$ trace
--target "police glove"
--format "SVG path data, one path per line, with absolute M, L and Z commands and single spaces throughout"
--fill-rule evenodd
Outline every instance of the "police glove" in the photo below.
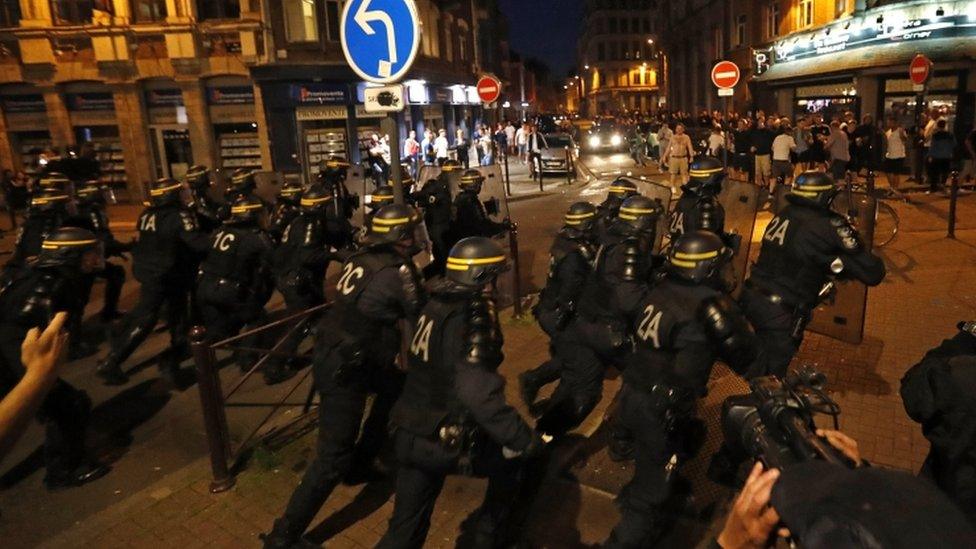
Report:
M 536 432 L 534 432 L 528 446 L 524 449 L 520 451 L 505 447 L 502 448 L 502 454 L 505 459 L 513 459 L 517 458 L 528 459 L 532 459 L 538 457 L 545 449 L 547 442 L 546 437 Z M 549 436 L 547 440 L 553 440 Z

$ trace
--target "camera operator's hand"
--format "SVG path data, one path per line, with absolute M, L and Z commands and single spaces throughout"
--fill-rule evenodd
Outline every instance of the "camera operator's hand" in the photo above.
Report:
M 21 346 L 21 360 L 28 375 L 38 379 L 52 379 L 57 376 L 57 371 L 64 363 L 65 352 L 67 348 L 68 334 L 62 330 L 68 317 L 66 312 L 58 312 L 43 331 L 38 328 L 33 328 L 28 331 Z
M 781 521 L 776 511 L 769 505 L 772 488 L 780 474 L 779 470 L 764 471 L 762 463 L 758 461 L 753 468 L 743 488 L 732 507 L 724 527 L 717 540 L 718 545 L 724 549 L 759 549 L 765 547 L 776 525 Z
M 856 467 L 861 467 L 864 463 L 860 455 L 857 441 L 842 432 L 832 430 L 818 429 L 816 432 L 817 435 L 827 440 L 828 443 L 842 453 L 849 459 L 853 461 Z

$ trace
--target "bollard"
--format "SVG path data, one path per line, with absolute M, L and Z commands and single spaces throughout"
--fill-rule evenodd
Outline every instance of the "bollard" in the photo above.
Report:
M 223 401 L 222 391 L 214 353 L 206 338 L 206 328 L 197 325 L 191 332 L 191 347 L 197 371 L 198 383 L 205 428 L 209 449 L 213 481 L 210 485 L 210 493 L 219 493 L 230 489 L 235 483 L 234 477 L 230 474 L 228 463 L 230 454 L 229 435 Z
M 518 247 L 518 224 L 511 221 L 509 232 L 510 244 L 510 248 L 513 261 L 513 291 L 514 299 L 513 303 L 514 309 L 514 318 L 519 319 L 523 316 L 521 297 L 520 265 Z
M 569 146 L 565 147 L 566 167 L 566 176 L 567 182 L 566 180 L 567 185 L 572 185 L 571 172 L 571 158 Z
M 535 170 L 537 176 L 539 180 L 539 188 L 540 192 L 544 192 L 544 182 L 543 184 L 544 175 L 542 169 L 542 165 L 541 156 L 532 155 L 532 162 L 536 169 Z
M 509 161 L 508 154 L 505 154 L 504 157 L 505 180 L 506 182 L 506 194 L 509 198 L 512 195 L 511 190 L 511 185 L 509 167 Z
M 959 175 L 958 171 L 952 171 L 951 178 L 950 203 L 948 221 L 948 238 L 955 239 L 955 230 L 956 222 L 957 204 L 959 188 Z
M 873 197 L 875 195 L 876 185 L 876 177 L 875 173 L 873 169 L 869 169 L 866 176 L 866 181 L 867 191 L 868 195 Z

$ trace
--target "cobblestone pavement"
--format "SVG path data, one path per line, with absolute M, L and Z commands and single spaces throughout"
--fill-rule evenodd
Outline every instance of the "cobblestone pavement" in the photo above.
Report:
M 900 376 L 929 348 L 953 333 L 956 321 L 976 316 L 976 293 L 970 281 L 976 257 L 976 196 L 966 195 L 960 201 L 960 221 L 956 241 L 945 238 L 946 199 L 938 195 L 913 195 L 916 205 L 895 204 L 901 218 L 901 234 L 882 253 L 890 270 L 886 282 L 869 292 L 864 343 L 855 346 L 809 333 L 796 363 L 814 363 L 828 374 L 830 391 L 842 406 L 841 427 L 859 441 L 865 458 L 879 466 L 917 470 L 928 448 L 919 428 L 906 417 L 898 393 Z M 146 481 L 130 486 L 115 472 L 92 486 L 50 497 L 40 489 L 37 473 L 0 493 L 0 534 L 4 547 L 257 547 L 257 535 L 268 530 L 314 453 L 314 432 L 278 450 L 256 452 L 230 491 L 215 495 L 208 493 L 209 467 L 202 451 L 187 457 L 183 466 L 165 468 Z M 614 491 L 628 478 L 629 469 L 606 461 L 597 427 L 620 381 L 608 378 L 601 405 L 580 429 L 584 452 L 575 455 L 568 472 L 546 483 L 529 522 L 528 537 L 538 547 L 575 547 L 602 542 L 618 518 L 612 499 Z M 392 486 L 381 483 L 362 487 L 340 487 L 318 517 L 309 538 L 332 547 L 371 547 L 380 538 L 392 508 Z M 454 547 L 465 518 L 477 507 L 484 490 L 484 481 L 452 477 L 438 502 L 427 547 Z M 544 360 L 547 350 L 544 335 L 529 321 L 508 319 L 505 323 L 507 359 L 501 371 L 509 379 Z M 71 523 L 49 520 L 60 512 L 52 507 L 86 498 L 109 500 Z M 713 414 L 721 396 L 740 387 L 721 366 L 714 374 L 704 415 Z M 574 199 L 576 191 L 565 191 L 563 195 L 525 212 L 541 223 L 552 223 L 564 203 Z M 530 265 L 529 288 L 538 287 L 545 255 L 537 246 L 523 251 L 523 261 Z M 184 431 L 166 432 L 165 441 L 185 434 L 198 446 L 202 441 L 194 412 L 179 420 Z M 119 460 L 118 470 L 128 460 L 149 460 L 153 454 L 134 450 Z M 193 387 L 173 400 L 194 402 L 196 391 Z M 506 389 L 510 401 L 517 402 L 514 380 Z M 689 465 L 689 477 L 702 470 L 700 463 Z M 138 438 L 154 440 L 158 433 L 141 433 Z M 232 419 L 234 433 L 244 428 Z M 759 228 L 770 217 L 761 214 Z M 162 441 L 151 447 L 162 453 Z

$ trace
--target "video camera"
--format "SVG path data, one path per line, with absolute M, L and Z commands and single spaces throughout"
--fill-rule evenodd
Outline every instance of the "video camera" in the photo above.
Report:
M 729 397 L 723 404 L 721 421 L 725 442 L 725 451 L 731 452 L 730 458 L 751 458 L 762 461 L 767 468 L 784 468 L 790 465 L 813 460 L 821 460 L 853 468 L 853 463 L 824 439 L 816 435 L 815 415 L 824 414 L 833 417 L 835 430 L 840 410 L 836 402 L 825 394 L 826 377 L 808 365 L 782 379 L 775 376 L 759 377 L 750 382 L 751 394 Z

